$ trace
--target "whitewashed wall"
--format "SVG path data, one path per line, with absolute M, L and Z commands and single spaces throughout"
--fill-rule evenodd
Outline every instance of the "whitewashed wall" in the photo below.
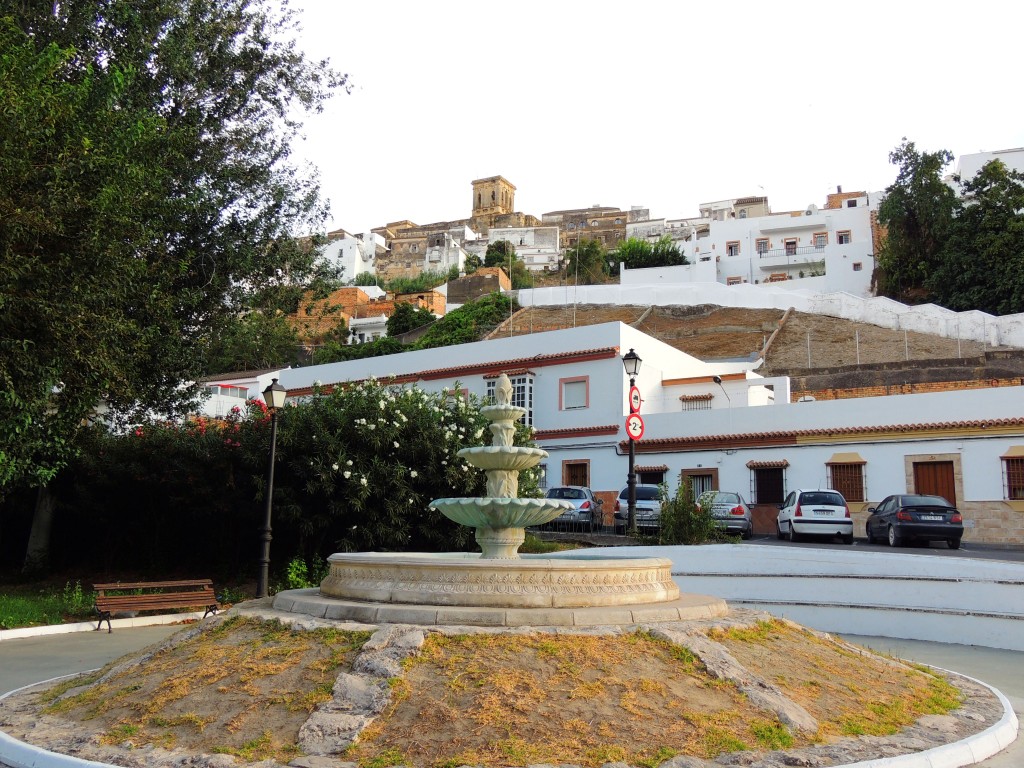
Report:
M 728 286 L 715 282 L 693 283 L 672 281 L 674 274 L 667 270 L 684 270 L 688 267 L 675 267 L 662 270 L 634 270 L 629 272 L 653 273 L 636 282 L 624 272 L 621 285 L 579 286 L 569 291 L 562 287 L 518 291 L 518 300 L 522 306 L 563 306 L 567 303 L 654 306 L 711 304 L 732 307 L 788 309 L 869 323 L 890 329 L 914 331 L 999 345 L 1024 347 L 1024 313 L 998 317 L 980 311 L 957 312 L 930 304 L 911 307 L 883 297 L 863 298 L 842 292 L 823 292 L 805 289 L 805 285 L 814 285 L 825 278 L 809 278 L 772 284 Z

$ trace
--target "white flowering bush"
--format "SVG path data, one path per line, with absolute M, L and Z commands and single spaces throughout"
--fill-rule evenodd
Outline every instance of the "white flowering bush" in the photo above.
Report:
M 279 428 L 277 474 L 275 478 L 275 514 L 298 526 L 304 540 L 302 548 L 309 553 L 376 550 L 437 551 L 474 548 L 471 529 L 455 524 L 428 505 L 435 498 L 484 495 L 486 475 L 456 456 L 460 448 L 490 444 L 490 432 L 476 402 L 373 380 L 317 394 L 284 413 Z M 535 483 L 529 474 L 521 482 L 522 495 L 530 495 Z M 517 430 L 516 444 L 528 444 L 528 430 Z

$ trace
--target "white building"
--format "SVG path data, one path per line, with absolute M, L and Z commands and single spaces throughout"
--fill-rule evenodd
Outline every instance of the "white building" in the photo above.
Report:
M 1024 399 L 1017 387 L 790 404 L 788 378 L 764 379 L 751 370 L 751 363 L 705 363 L 619 322 L 284 371 L 280 379 L 292 397 L 309 394 L 316 379 L 327 385 L 373 377 L 435 391 L 453 387 L 486 398 L 502 371 L 512 377 L 516 403 L 525 407 L 537 444 L 551 454 L 542 468 L 546 483 L 588 485 L 610 502 L 626 482 L 628 459 L 624 427 L 629 383 L 621 362 L 622 353 L 634 348 L 644 362 L 637 380 L 646 432 L 636 446 L 638 475 L 642 482 L 665 482 L 672 492 L 686 476 L 697 490 L 712 488 L 737 490 L 755 504 L 755 531 L 773 532 L 775 505 L 790 488 L 834 487 L 846 494 L 855 518 L 855 531 L 862 536 L 867 508 L 892 493 L 937 492 L 958 504 L 968 522 L 965 540 L 1024 543 Z M 605 522 L 610 525 L 613 503 L 605 503 Z
M 693 219 L 656 220 L 629 225 L 630 235 L 653 241 L 668 233 L 689 262 L 689 266 L 621 271 L 621 284 L 627 285 L 668 283 L 716 282 L 728 285 L 782 284 L 787 287 L 826 292 L 842 291 L 855 296 L 870 297 L 874 261 L 871 213 L 876 210 L 880 195 L 844 195 L 840 192 L 835 195 L 837 207 L 821 209 L 812 204 L 802 211 L 771 214 L 764 197 L 741 198 L 700 204 L 701 216 Z
M 448 272 L 452 267 L 456 267 L 460 272 L 464 271 L 466 257 L 470 252 L 464 247 L 465 243 L 471 241 L 477 234 L 467 227 L 463 226 L 443 232 L 438 232 L 429 236 L 427 244 L 422 267 L 424 271 L 437 272 Z
M 492 242 L 503 240 L 510 242 L 514 248 L 518 257 L 530 271 L 558 270 L 560 258 L 559 241 L 559 230 L 558 226 L 514 227 L 491 228 L 488 236 L 466 243 L 467 250 L 483 260 L 488 246 Z
M 1003 162 L 1009 170 L 1024 173 L 1024 147 L 961 155 L 958 159 L 956 170 L 954 175 L 959 177 L 961 184 L 971 179 L 988 163 L 997 159 Z M 955 182 L 952 176 L 947 176 L 945 180 L 959 192 L 959 187 Z
M 223 373 L 200 381 L 207 395 L 201 407 L 199 415 L 214 418 L 226 418 L 235 407 L 244 409 L 247 400 L 255 398 L 262 399 L 262 393 L 271 383 L 273 379 L 281 377 L 281 369 L 264 369 L 258 370 Z
M 342 279 L 347 282 L 354 280 L 357 275 L 364 273 L 375 274 L 376 258 L 386 251 L 384 237 L 374 233 L 351 234 L 342 229 L 328 233 L 328 242 L 321 253 L 329 262 L 342 268 Z

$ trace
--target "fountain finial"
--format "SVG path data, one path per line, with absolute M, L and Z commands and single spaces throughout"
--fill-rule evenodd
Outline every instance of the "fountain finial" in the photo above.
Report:
M 511 383 L 507 374 L 502 373 L 497 380 L 495 395 L 497 405 L 506 406 L 510 404 L 512 399 L 513 389 Z

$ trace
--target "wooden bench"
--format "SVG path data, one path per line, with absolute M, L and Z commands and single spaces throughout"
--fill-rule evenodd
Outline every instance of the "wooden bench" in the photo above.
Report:
M 117 612 L 162 610 L 205 607 L 204 618 L 211 613 L 216 613 L 221 608 L 209 579 L 151 582 L 126 582 L 94 584 L 93 588 L 96 592 L 95 609 L 99 617 L 96 631 L 100 630 L 104 621 L 108 623 L 108 633 L 112 632 L 110 621 L 111 615 Z M 108 594 L 111 592 L 127 592 L 127 594 Z

